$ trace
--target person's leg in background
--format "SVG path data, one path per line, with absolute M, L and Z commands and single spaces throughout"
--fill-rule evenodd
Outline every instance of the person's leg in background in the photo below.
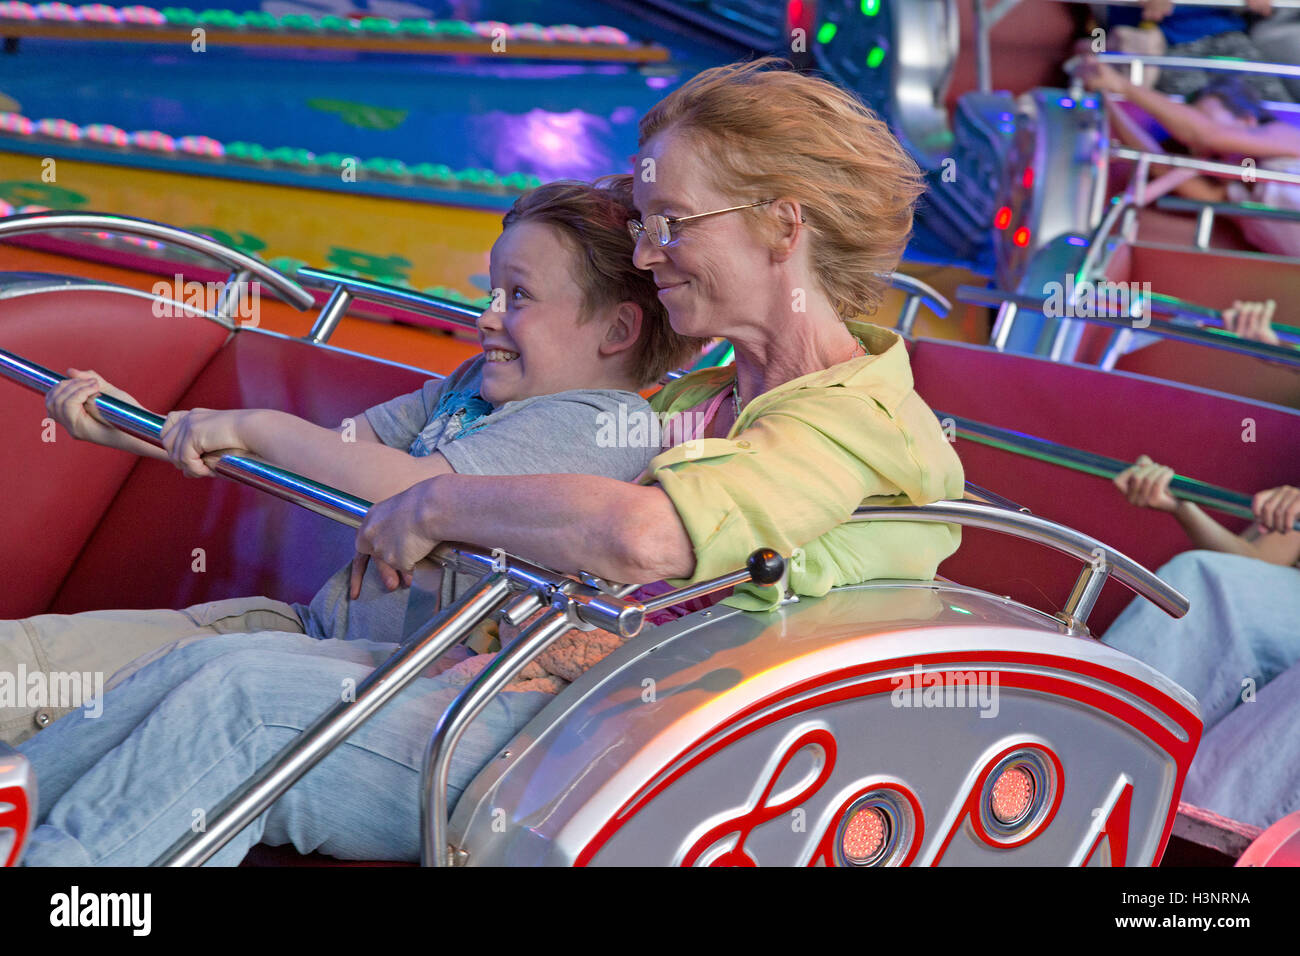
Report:
M 112 675 L 136 659 L 191 637 L 259 631 L 303 632 L 302 624 L 290 605 L 265 597 L 247 597 L 210 602 L 179 610 L 107 610 L 68 615 L 46 614 L 20 620 L 0 621 L 0 678 L 9 680 L 22 701 L 13 706 L 0 706 L 0 740 L 15 746 L 71 711 L 76 702 L 56 701 L 41 704 L 29 702 L 30 677 L 42 673 L 45 688 L 56 687 L 55 675 L 89 675 L 92 687 L 109 687 Z M 86 697 L 91 693 L 83 678 L 78 683 Z
M 1300 808 L 1300 665 L 1296 665 L 1260 688 L 1251 700 L 1242 703 L 1203 737 L 1184 788 L 1182 799 L 1251 825 L 1266 827 Z
M 1247 687 L 1261 687 L 1300 660 L 1300 570 L 1240 556 L 1196 549 L 1177 555 L 1156 573 L 1190 599 L 1190 611 L 1181 619 L 1173 619 L 1147 601 L 1136 597 L 1100 639 L 1105 643 L 1143 661 L 1178 683 L 1198 699 L 1207 730 L 1226 717 L 1240 702 Z

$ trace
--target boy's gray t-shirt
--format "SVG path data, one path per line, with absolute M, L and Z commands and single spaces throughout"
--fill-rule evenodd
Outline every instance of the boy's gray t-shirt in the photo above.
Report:
M 620 432 L 617 422 L 652 416 L 649 404 L 635 392 L 581 389 L 509 402 L 495 409 L 479 395 L 485 358 L 479 355 L 442 380 L 429 380 L 420 390 L 367 409 L 364 415 L 381 442 L 419 457 L 440 452 L 457 473 L 482 475 L 591 474 L 632 482 L 662 449 L 656 446 L 627 447 L 628 443 L 609 440 Z M 409 589 L 386 590 L 373 562 L 368 565 L 359 599 L 349 599 L 350 561 L 328 580 L 308 605 L 293 604 L 307 632 L 316 638 L 363 639 L 389 643 L 401 641 Z

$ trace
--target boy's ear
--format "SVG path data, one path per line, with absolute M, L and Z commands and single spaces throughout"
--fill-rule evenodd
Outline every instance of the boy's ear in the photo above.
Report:
M 643 319 L 643 311 L 639 305 L 629 301 L 618 304 L 608 325 L 599 349 L 601 356 L 612 356 L 631 348 L 639 341 Z

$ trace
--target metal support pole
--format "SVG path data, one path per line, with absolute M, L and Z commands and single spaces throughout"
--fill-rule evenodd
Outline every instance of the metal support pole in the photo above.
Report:
M 903 337 L 910 337 L 913 333 L 914 324 L 919 313 L 921 303 L 920 296 L 911 295 L 906 298 L 899 320 L 896 325 L 896 329 Z
M 337 286 L 333 290 L 306 337 L 308 341 L 316 344 L 327 342 L 348 310 L 353 300 L 352 294 L 342 286 Z
M 1086 564 L 1082 569 L 1063 607 L 1055 616 L 1073 629 L 1088 633 L 1087 620 L 1109 575 L 1109 566 L 1105 553 L 1095 555 L 1093 563 Z
M 451 865 L 451 851 L 447 839 L 448 814 L 447 787 L 451 757 L 457 744 L 470 723 L 511 680 L 557 638 L 573 628 L 574 624 L 567 613 L 567 595 L 557 594 L 551 609 L 541 616 L 500 653 L 456 699 L 440 719 L 427 748 L 422 771 L 421 802 L 422 863 L 426 866 Z
M 1017 304 L 1010 302 L 1003 302 L 1000 306 L 996 320 L 992 331 L 990 344 L 998 351 L 1005 351 L 1018 309 Z
M 1203 207 L 1198 214 L 1195 241 L 1196 248 L 1204 250 L 1209 248 L 1215 215 L 1214 207 L 1208 205 Z

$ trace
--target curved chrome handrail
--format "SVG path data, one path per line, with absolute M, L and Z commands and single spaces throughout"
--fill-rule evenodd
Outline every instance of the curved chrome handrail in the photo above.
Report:
M 1089 281 L 1098 267 L 1098 261 L 1122 214 L 1133 205 L 1132 197 L 1125 194 L 1113 198 L 1108 209 L 1089 238 L 1084 258 L 1077 273 L 1077 282 Z
M 1104 561 L 1104 568 L 1132 591 L 1146 598 L 1171 616 L 1182 617 L 1190 607 L 1188 599 L 1147 569 L 1122 553 L 1083 533 L 1032 514 L 991 507 L 967 501 L 941 501 L 917 506 L 894 506 L 862 507 L 856 510 L 850 521 L 918 521 L 950 523 L 996 531 L 1042 544 L 1083 561 L 1095 568 Z M 1064 612 L 1071 615 L 1078 624 L 1084 623 L 1092 604 L 1071 607 L 1068 602 Z
M 1099 62 L 1138 64 L 1176 70 L 1201 70 L 1213 72 L 1246 73 L 1287 78 L 1300 78 L 1300 65 L 1261 63 L 1229 58 L 1152 55 L 1112 52 L 1094 54 Z M 1068 74 L 1078 61 L 1077 57 L 1069 60 L 1062 66 Z
M 888 276 L 891 287 L 907 294 L 903 307 L 895 324 L 895 330 L 905 336 L 910 336 L 918 313 L 920 305 L 923 301 L 939 318 L 945 317 L 953 306 L 948 299 L 927 283 L 903 273 L 893 272 Z
M 300 310 L 305 310 L 315 305 L 315 298 L 290 278 L 260 260 L 201 235 L 164 224 L 134 217 L 88 212 L 52 211 L 47 212 L 19 214 L 0 218 L 0 240 L 26 235 L 59 230 L 102 231 L 157 240 L 206 256 L 232 268 L 235 274 L 230 281 L 238 281 L 239 274 L 244 273 L 259 280 L 287 303 Z

